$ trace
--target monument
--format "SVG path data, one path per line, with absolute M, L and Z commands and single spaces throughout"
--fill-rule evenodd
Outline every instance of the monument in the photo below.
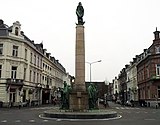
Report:
M 92 109 L 94 109 L 95 105 L 95 96 L 96 90 L 92 83 L 86 90 L 85 83 L 85 45 L 84 28 L 83 24 L 85 23 L 83 20 L 84 10 L 82 5 L 80 1 L 77 7 L 76 12 L 78 20 L 78 22 L 76 25 L 76 42 L 75 49 L 75 84 L 74 84 L 72 89 L 70 93 L 70 91 L 69 85 L 68 87 L 65 81 L 64 83 L 64 87 L 62 92 L 63 98 L 63 102 L 62 106 L 60 110 L 54 109 L 46 111 L 42 114 L 39 116 L 42 118 L 65 119 L 102 119 L 104 120 L 109 118 L 110 119 L 120 118 L 119 117 L 117 114 L 117 112 L 110 110 L 100 110 L 98 109 L 93 111 Z M 68 101 L 68 97 L 69 95 L 69 99 Z
M 88 96 L 85 85 L 85 41 L 84 28 L 83 24 L 85 23 L 83 20 L 84 10 L 82 5 L 80 1 L 77 7 L 76 12 L 78 20 L 78 23 L 76 25 L 76 32 L 75 49 L 75 84 L 73 85 L 73 89 L 71 93 L 70 94 L 69 106 L 71 110 L 76 111 L 83 111 L 88 109 Z

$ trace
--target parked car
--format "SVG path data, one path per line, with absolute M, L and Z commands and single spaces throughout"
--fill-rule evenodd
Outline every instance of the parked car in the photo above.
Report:
M 104 99 L 100 98 L 99 99 L 99 103 L 104 104 Z
M 122 104 L 121 100 L 117 99 L 116 103 L 118 104 Z
M 126 101 L 125 105 L 128 106 L 132 106 L 132 103 L 130 101 Z

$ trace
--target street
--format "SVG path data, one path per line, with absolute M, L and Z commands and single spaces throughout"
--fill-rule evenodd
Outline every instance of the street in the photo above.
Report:
M 4 108 L 0 109 L 0 125 L 33 125 L 31 124 L 38 125 L 73 125 L 71 124 L 78 125 L 90 125 L 88 124 L 95 125 L 119 125 L 152 125 L 150 124 L 159 125 L 160 123 L 160 109 L 147 108 L 137 107 L 124 107 L 117 104 L 109 103 L 110 107 L 111 108 L 115 111 L 117 111 L 122 117 L 122 118 L 115 120 L 106 120 L 82 121 L 84 120 L 76 121 L 71 121 L 59 120 L 61 119 L 55 120 L 43 119 L 39 118 L 39 114 L 43 113 L 43 111 L 53 108 L 56 108 L 50 105 L 50 106 L 39 107 L 25 108 L 17 109 L 19 108 L 11 108 L 13 109 Z

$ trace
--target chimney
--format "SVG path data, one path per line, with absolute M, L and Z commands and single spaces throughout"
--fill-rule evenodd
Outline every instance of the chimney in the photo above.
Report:
M 156 26 L 156 31 L 154 32 L 155 40 L 159 39 L 159 35 L 160 31 L 157 31 L 157 27 Z
M 0 25 L 2 25 L 4 23 L 2 19 L 0 19 Z

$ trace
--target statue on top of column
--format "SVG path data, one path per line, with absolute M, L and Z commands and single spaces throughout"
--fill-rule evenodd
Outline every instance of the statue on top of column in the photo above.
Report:
M 82 25 L 86 22 L 83 22 L 83 20 L 84 10 L 82 5 L 80 1 L 77 7 L 76 12 L 78 20 L 78 24 L 76 25 Z

